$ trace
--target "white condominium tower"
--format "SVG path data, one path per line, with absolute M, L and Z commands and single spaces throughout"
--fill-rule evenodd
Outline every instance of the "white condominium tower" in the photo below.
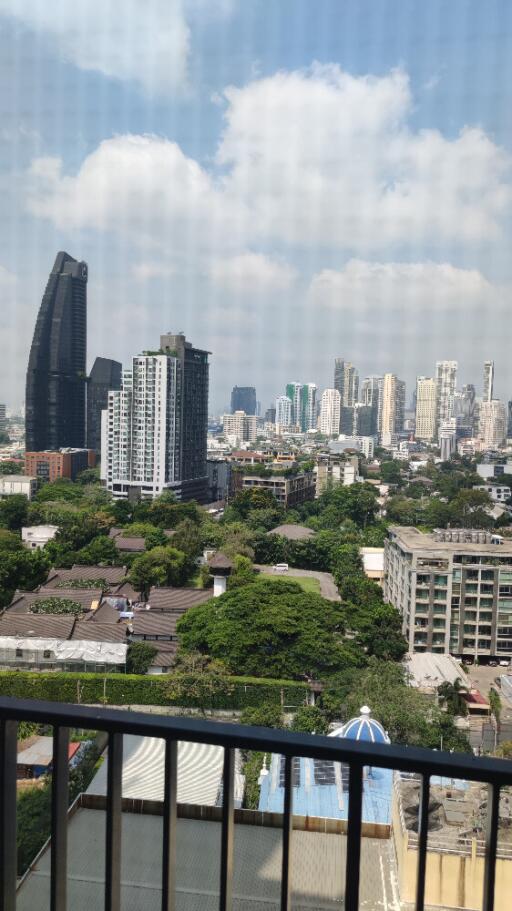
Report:
M 318 426 L 321 433 L 327 436 L 337 436 L 339 433 L 340 419 L 340 405 L 341 399 L 339 391 L 335 389 L 325 389 L 322 394 L 321 399 L 321 406 Z
M 443 360 L 436 363 L 437 405 L 436 403 L 436 427 L 438 432 L 440 427 L 451 419 L 454 415 L 454 400 L 456 385 L 458 361 Z
M 275 408 L 276 412 L 275 417 L 275 424 L 281 427 L 289 427 L 292 423 L 292 401 L 287 395 L 277 396 L 275 403 Z
M 183 335 L 170 335 L 161 336 L 161 349 L 133 357 L 131 370 L 124 371 L 122 389 L 108 392 L 108 409 L 102 412 L 102 445 L 101 476 L 114 497 L 154 498 L 167 489 L 172 490 L 180 500 L 194 498 L 204 502 L 207 498 L 206 450 L 208 393 L 208 352 L 193 348 Z
M 317 419 L 316 406 L 316 400 L 317 386 L 311 382 L 302 386 L 301 395 L 300 424 L 302 432 L 306 432 L 316 428 Z
M 403 429 L 405 402 L 405 382 L 399 379 L 394 374 L 388 373 L 383 376 L 381 421 L 380 434 L 382 445 L 388 446 L 393 443 L 393 437 Z
M 502 446 L 507 435 L 507 411 L 505 405 L 499 400 L 493 399 L 489 401 L 483 401 L 480 406 L 479 419 L 479 437 L 488 448 L 498 448 Z
M 494 361 L 484 361 L 484 368 L 483 391 L 483 402 L 490 402 L 493 398 L 494 374 Z
M 341 407 L 351 407 L 358 401 L 359 383 L 359 375 L 357 370 L 350 362 L 346 362 L 343 358 L 335 358 L 334 383 L 334 387 L 340 394 L 340 399 Z
M 430 442 L 436 438 L 436 414 L 437 406 L 436 383 L 434 378 L 418 377 L 416 387 L 416 405 L 415 428 L 415 437 L 419 440 Z

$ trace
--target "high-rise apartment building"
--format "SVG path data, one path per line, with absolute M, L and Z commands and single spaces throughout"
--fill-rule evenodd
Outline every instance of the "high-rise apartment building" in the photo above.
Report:
M 507 406 L 507 439 L 512 439 L 512 401 L 508 401 Z
M 276 410 L 275 406 L 270 406 L 265 412 L 264 419 L 266 423 L 276 424 Z
M 507 435 L 507 411 L 505 405 L 499 400 L 493 399 L 490 401 L 482 401 L 479 410 L 479 428 L 478 433 L 485 446 L 491 448 L 498 448 L 503 445 Z
M 444 360 L 436 363 L 436 378 L 437 391 L 436 422 L 437 432 L 440 426 L 450 420 L 454 415 L 454 400 L 458 366 L 457 361 Z
M 350 363 L 341 358 L 335 358 L 334 383 L 334 387 L 340 394 L 341 407 L 351 407 L 357 402 L 359 389 L 359 375 L 357 369 Z
M 108 406 L 108 392 L 121 389 L 122 366 L 119 362 L 101 357 L 96 357 L 87 384 L 87 428 L 86 432 L 87 448 L 95 451 L 98 458 L 101 453 L 101 414 Z
M 483 402 L 489 402 L 493 399 L 494 377 L 494 361 L 489 360 L 484 362 L 483 387 Z
M 436 382 L 434 378 L 418 377 L 416 385 L 415 435 L 416 439 L 431 443 L 436 437 L 436 424 L 437 402 Z
M 399 379 L 394 374 L 388 373 L 383 376 L 382 395 L 382 403 L 380 429 L 380 439 L 383 445 L 388 446 L 392 444 L 396 435 L 403 430 L 405 406 L 405 382 Z
M 292 400 L 286 395 L 276 397 L 275 412 L 275 425 L 281 427 L 289 427 L 292 423 Z
M 442 461 L 449 461 L 456 450 L 457 436 L 457 425 L 456 418 L 452 418 L 440 425 L 438 432 L 438 438 L 440 453 L 440 457 Z
M 257 409 L 256 391 L 255 387 L 244 387 L 234 386 L 231 395 L 231 414 L 241 410 L 247 415 L 256 415 Z
M 222 420 L 224 435 L 228 438 L 232 438 L 236 445 L 242 442 L 254 442 L 257 437 L 257 417 L 254 415 L 248 415 L 243 411 L 239 410 L 232 414 L 224 414 Z
M 286 385 L 286 396 L 290 399 L 291 405 L 291 409 L 290 424 L 301 426 L 301 403 L 302 383 L 293 382 Z
M 300 426 L 303 433 L 316 428 L 317 419 L 316 400 L 317 387 L 314 383 L 303 384 L 301 391 L 300 414 Z
M 321 433 L 327 436 L 336 436 L 339 434 L 340 420 L 340 394 L 338 390 L 334 389 L 325 389 L 322 394 L 319 421 L 318 427 Z
M 382 402 L 383 381 L 383 377 L 378 375 L 373 375 L 364 378 L 361 388 L 361 403 L 372 408 L 371 434 L 377 434 L 380 430 Z
M 5 433 L 7 428 L 6 409 L 6 404 L 0 404 L 0 433 Z
M 454 396 L 454 414 L 457 424 L 457 433 L 459 437 L 470 437 L 474 434 L 477 416 L 476 390 L 473 384 L 467 384 L 462 387 L 461 392 L 456 392 Z
M 26 449 L 30 451 L 56 450 L 62 447 L 83 447 L 85 442 L 86 412 L 87 263 L 76 260 L 64 252 L 59 252 L 57 256 L 43 296 L 36 323 L 29 358 L 26 381 Z
M 109 392 L 108 410 L 102 414 L 102 443 L 101 476 L 115 497 L 153 498 L 166 490 L 172 490 L 179 499 L 196 499 L 201 502 L 206 501 L 208 488 L 206 459 L 207 451 L 208 390 L 208 352 L 193 348 L 182 334 L 161 336 L 159 351 L 145 353 L 133 358 L 131 370 L 124 371 L 121 390 Z

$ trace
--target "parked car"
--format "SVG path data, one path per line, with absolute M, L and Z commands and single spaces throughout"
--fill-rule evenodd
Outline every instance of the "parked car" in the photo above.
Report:
M 510 662 L 509 659 L 501 659 L 499 662 L 499 666 L 502 667 L 509 667 Z
M 497 667 L 498 665 L 498 661 L 494 659 L 491 659 L 489 662 L 489 666 L 493 667 Z

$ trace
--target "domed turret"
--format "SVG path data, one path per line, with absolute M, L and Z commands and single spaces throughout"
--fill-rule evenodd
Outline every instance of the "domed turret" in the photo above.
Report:
M 371 709 L 367 706 L 363 706 L 360 710 L 360 716 L 352 719 L 345 724 L 331 732 L 330 736 L 340 737 L 374 743 L 390 744 L 390 740 L 382 725 L 375 719 L 371 717 Z

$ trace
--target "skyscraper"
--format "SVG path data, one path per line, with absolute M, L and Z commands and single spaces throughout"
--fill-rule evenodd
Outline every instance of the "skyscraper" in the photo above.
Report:
M 285 395 L 276 398 L 275 409 L 275 424 L 281 427 L 289 427 L 292 423 L 292 403 L 289 397 Z
M 494 374 L 494 362 L 489 360 L 484 362 L 483 391 L 483 402 L 490 402 L 493 398 Z
M 436 362 L 436 376 L 437 392 L 436 415 L 436 422 L 437 434 L 441 425 L 446 423 L 453 417 L 454 411 L 454 398 L 456 385 L 458 361 L 445 360 Z
M 286 396 L 291 400 L 291 410 L 290 423 L 294 425 L 301 425 L 301 401 L 302 383 L 293 382 L 286 385 Z
M 454 414 L 457 424 L 457 433 L 459 437 L 469 437 L 473 436 L 475 430 L 477 414 L 476 392 L 473 384 L 467 384 L 462 387 L 460 393 L 455 392 L 454 401 Z
M 393 441 L 394 436 L 402 431 L 403 427 L 405 406 L 405 382 L 399 379 L 394 374 L 388 373 L 383 376 L 382 399 L 382 405 L 380 434 L 381 442 L 388 447 Z
M 167 490 L 173 491 L 180 500 L 194 499 L 204 502 L 207 497 L 207 478 L 206 455 L 208 397 L 208 352 L 193 348 L 182 334 L 161 336 L 159 352 L 147 352 L 132 359 L 132 370 L 124 371 L 121 390 L 109 392 L 108 410 L 102 414 L 102 445 L 101 474 L 115 497 L 133 497 L 152 498 Z
M 94 450 L 99 457 L 101 450 L 101 412 L 108 407 L 108 391 L 120 390 L 121 386 L 122 366 L 119 362 L 101 357 L 96 357 L 87 384 L 87 448 Z
M 237 411 L 244 411 L 246 415 L 256 415 L 257 402 L 256 397 L 256 389 L 253 387 L 242 387 L 234 386 L 231 395 L 231 413 L 235 413 Z
M 416 439 L 431 442 L 436 438 L 436 421 L 437 399 L 436 381 L 432 378 L 418 377 L 416 385 L 415 433 Z
M 26 381 L 26 451 L 54 450 L 64 447 L 83 447 L 85 442 L 87 295 L 87 263 L 76 260 L 64 252 L 59 252 L 57 256 L 43 296 L 36 323 L 29 358 Z
M 340 420 L 340 395 L 337 389 L 325 389 L 322 394 L 319 421 L 319 431 L 327 436 L 336 436 L 339 434 Z
M 359 375 L 357 370 L 350 362 L 346 362 L 343 358 L 335 358 L 334 383 L 334 388 L 340 393 L 341 407 L 351 407 L 357 402 L 359 389 Z
M 380 416 L 382 405 L 383 377 L 378 375 L 373 375 L 364 378 L 361 388 L 361 403 L 372 408 L 371 434 L 378 434 L 380 427 Z
M 6 413 L 6 408 L 5 404 L 0 404 L 0 434 L 5 433 L 7 428 Z
M 494 448 L 502 446 L 505 440 L 507 433 L 507 411 L 504 404 L 499 400 L 493 399 L 489 401 L 483 401 L 480 406 L 479 425 L 479 437 L 487 447 Z
M 302 385 L 300 404 L 300 426 L 303 433 L 316 428 L 317 413 L 316 412 L 316 395 L 317 389 L 316 384 L 311 383 Z

